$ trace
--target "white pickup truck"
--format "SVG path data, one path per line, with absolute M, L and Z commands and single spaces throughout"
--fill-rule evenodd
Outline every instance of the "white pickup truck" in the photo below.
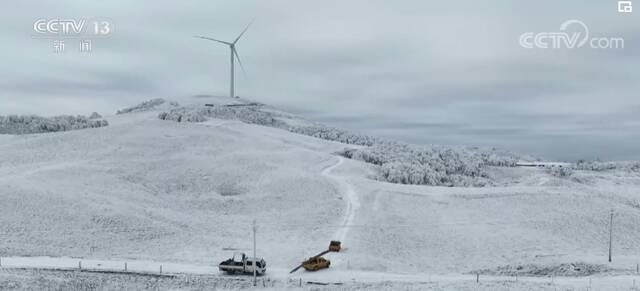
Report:
M 251 258 L 247 257 L 244 253 L 236 253 L 233 257 L 224 261 L 219 264 L 219 270 L 230 274 L 241 273 L 249 274 L 253 274 L 254 268 L 256 266 L 256 275 L 263 275 L 266 271 L 266 262 L 261 258 Z

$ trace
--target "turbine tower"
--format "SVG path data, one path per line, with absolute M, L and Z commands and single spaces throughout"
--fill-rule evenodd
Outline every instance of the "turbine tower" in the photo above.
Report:
M 221 43 L 229 46 L 230 50 L 230 97 L 233 98 L 235 97 L 234 68 L 235 58 L 237 60 L 244 74 L 246 74 L 238 53 L 236 49 L 236 44 L 247 30 L 253 21 L 246 26 L 246 27 L 238 36 L 233 42 L 228 42 L 216 39 L 210 37 L 200 36 L 193 36 L 196 38 L 204 39 Z

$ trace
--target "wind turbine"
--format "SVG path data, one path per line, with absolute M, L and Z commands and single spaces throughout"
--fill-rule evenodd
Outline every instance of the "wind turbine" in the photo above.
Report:
M 234 65 L 236 58 L 244 74 L 246 75 L 246 73 L 243 66 L 238 53 L 236 49 L 236 44 L 247 30 L 248 30 L 249 26 L 254 22 L 252 20 L 246 27 L 238 36 L 233 42 L 228 42 L 216 39 L 210 37 L 200 36 L 193 36 L 196 38 L 204 39 L 221 43 L 229 46 L 230 50 L 230 96 L 231 98 L 235 97 L 234 88 L 235 90 L 234 77 Z

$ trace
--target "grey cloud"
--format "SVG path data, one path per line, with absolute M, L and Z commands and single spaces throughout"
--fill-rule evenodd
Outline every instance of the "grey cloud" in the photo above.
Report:
M 88 78 L 83 80 L 66 78 L 43 78 L 17 81 L 1 84 L 6 93 L 17 92 L 24 94 L 44 95 L 49 94 L 55 95 L 74 94 L 83 94 L 89 97 L 93 94 L 108 93 L 139 93 L 148 92 L 154 89 L 155 83 L 149 81 L 143 78 L 126 74 L 101 72 L 92 75 Z

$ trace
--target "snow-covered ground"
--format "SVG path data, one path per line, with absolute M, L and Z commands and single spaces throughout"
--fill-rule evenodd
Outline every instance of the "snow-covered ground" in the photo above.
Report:
M 629 275 L 576 277 L 531 277 L 456 275 L 434 275 L 422 276 L 359 271 L 344 272 L 329 270 L 305 276 L 284 276 L 281 269 L 256 279 L 258 289 L 269 290 L 638 290 L 638 276 Z M 250 276 L 234 276 L 222 274 L 199 274 L 204 271 L 195 266 L 168 264 L 173 267 L 182 267 L 195 272 L 169 273 L 159 273 L 160 270 L 123 272 L 111 261 L 95 261 L 91 263 L 101 262 L 101 266 L 80 270 L 76 267 L 48 268 L 5 268 L 0 271 L 0 289 L 5 290 L 23 289 L 32 290 L 196 290 L 231 290 L 252 288 L 254 279 Z M 145 267 L 145 263 L 158 263 L 156 262 L 145 262 L 136 265 Z
M 556 278 L 552 286 L 549 277 L 520 277 L 517 283 L 510 277 L 491 277 L 490 271 L 506 266 L 552 266 L 581 262 L 608 271 L 591 275 L 591 284 L 603 284 L 591 290 L 618 290 L 631 287 L 640 258 L 640 177 L 625 173 L 595 173 L 578 171 L 570 178 L 556 178 L 537 168 L 493 168 L 492 174 L 503 178 L 502 187 L 464 188 L 390 184 L 370 179 L 374 166 L 334 155 L 347 146 L 274 128 L 216 119 L 201 123 L 179 123 L 157 119 L 157 110 L 106 116 L 108 127 L 65 132 L 0 137 L 0 253 L 5 267 L 14 266 L 48 267 L 44 262 L 51 259 L 77 266 L 77 260 L 119 268 L 126 261 L 133 269 L 139 261 L 142 271 L 152 271 L 161 263 L 165 271 L 213 277 L 201 280 L 233 280 L 218 274 L 215 265 L 238 251 L 251 252 L 251 221 L 258 220 L 258 254 L 268 262 L 268 279 L 279 282 L 278 288 L 296 288 L 296 280 L 346 283 L 349 289 L 470 290 L 552 290 L 555 285 L 584 290 L 589 277 Z M 312 273 L 301 270 L 289 276 L 288 271 L 305 258 L 324 250 L 332 239 L 342 240 L 344 251 L 326 255 L 332 262 L 330 269 Z M 56 271 L 0 270 L 0 283 L 40 278 L 53 281 Z M 127 274 L 82 274 L 68 280 L 96 280 L 100 286 L 104 276 L 118 276 L 127 289 Z M 610 209 L 615 210 L 613 234 L 613 263 L 607 263 Z M 474 273 L 481 271 L 488 281 L 476 285 Z M 168 289 L 199 288 L 167 282 Z M 345 289 L 345 284 L 315 287 Z M 228 288 L 246 287 L 241 283 Z
M 101 260 L 58 257 L 12 257 L 3 259 L 3 268 L 0 274 L 0 289 L 58 289 L 73 290 L 102 289 L 106 290 L 119 289 L 182 289 L 189 290 L 214 289 L 243 289 L 252 286 L 254 279 L 250 276 L 234 276 L 216 273 L 215 266 L 180 264 L 168 262 L 125 260 Z M 302 275 L 289 275 L 287 270 L 274 268 L 265 275 L 257 278 L 257 286 L 261 289 L 275 290 L 290 289 L 309 289 L 313 290 L 326 289 L 353 290 L 635 290 L 640 278 L 636 275 L 623 275 L 610 276 L 594 275 L 586 277 L 561 277 L 551 276 L 541 277 L 458 274 L 438 275 L 428 274 L 402 274 L 354 270 L 348 272 L 332 270 Z

